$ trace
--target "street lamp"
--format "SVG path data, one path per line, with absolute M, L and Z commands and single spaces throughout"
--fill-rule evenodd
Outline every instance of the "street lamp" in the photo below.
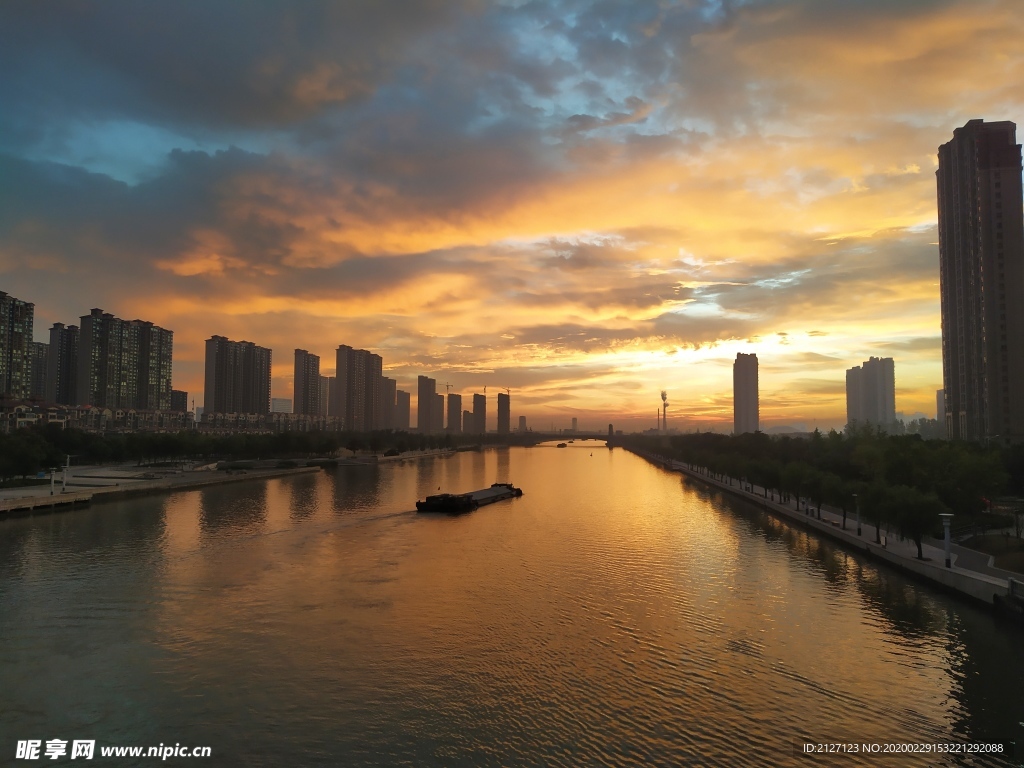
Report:
M 855 504 L 856 514 L 856 519 L 857 535 L 861 537 L 862 531 L 860 517 L 860 511 L 858 494 L 854 493 L 853 496 Z
M 953 515 L 952 513 L 940 513 L 944 529 L 944 540 L 945 562 L 945 567 L 951 568 L 951 522 Z

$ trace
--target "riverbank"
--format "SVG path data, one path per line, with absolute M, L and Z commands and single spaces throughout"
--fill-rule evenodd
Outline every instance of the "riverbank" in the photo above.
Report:
M 36 514 L 46 514 L 87 506 L 95 502 L 146 494 L 196 489 L 221 484 L 274 478 L 320 471 L 322 466 L 252 468 L 254 467 L 217 471 L 212 464 L 202 469 L 165 471 L 156 476 L 150 468 L 134 466 L 111 466 L 73 467 L 65 483 L 55 480 L 52 493 L 50 483 L 32 485 L 0 490 L 0 520 Z M 455 455 L 454 449 L 425 449 L 405 452 L 396 456 L 384 456 L 377 454 L 356 454 L 334 460 L 338 466 L 373 466 L 379 464 Z
M 951 566 L 945 567 L 945 550 L 930 543 L 921 545 L 925 560 L 918 559 L 916 545 L 909 540 L 901 540 L 862 521 L 859 526 L 854 514 L 847 514 L 845 529 L 842 514 L 822 506 L 820 520 L 816 508 L 808 506 L 798 508 L 766 498 L 762 489 L 731 478 L 722 480 L 689 468 L 682 462 L 670 460 L 658 455 L 627 447 L 629 451 L 652 463 L 682 474 L 705 485 L 753 503 L 778 517 L 798 524 L 806 529 L 840 542 L 875 559 L 880 560 L 942 588 L 986 605 L 1002 609 L 1019 618 L 1024 618 L 1022 610 L 1024 579 L 1014 579 L 1015 574 L 997 569 L 957 551 L 951 552 Z
M 48 486 L 33 486 L 29 488 L 36 493 L 22 493 L 14 497 L 0 498 L 0 521 L 23 516 L 69 510 L 96 502 L 147 494 L 197 489 L 221 484 L 268 479 L 299 474 L 319 472 L 321 467 L 297 467 L 235 472 L 208 470 L 174 473 L 158 479 L 138 478 L 140 472 L 102 475 L 78 475 L 76 479 L 88 478 L 115 481 L 102 485 L 90 485 L 80 482 L 73 484 L 78 487 L 88 487 L 88 490 L 55 491 L 52 495 Z M 113 473 L 117 470 L 112 468 L 105 471 Z
M 339 465 L 371 465 L 424 458 L 449 456 L 456 453 L 456 449 L 425 449 L 407 451 L 390 457 L 382 454 L 359 454 L 349 457 L 339 458 Z

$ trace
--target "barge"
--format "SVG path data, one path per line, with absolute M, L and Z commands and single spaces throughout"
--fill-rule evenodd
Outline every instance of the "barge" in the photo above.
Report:
M 472 511 L 482 506 L 507 499 L 522 496 L 523 491 L 509 483 L 494 483 L 488 488 L 462 494 L 454 494 L 446 493 L 429 496 L 423 501 L 416 501 L 416 507 L 419 512 L 437 512 L 451 514 L 460 514 Z

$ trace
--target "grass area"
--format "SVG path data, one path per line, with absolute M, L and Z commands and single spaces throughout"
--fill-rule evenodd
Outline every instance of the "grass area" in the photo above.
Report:
M 973 537 L 961 543 L 965 546 L 995 556 L 995 566 L 1001 568 L 1024 574 L 1024 539 L 1017 538 L 1011 535 L 999 534 L 991 534 Z

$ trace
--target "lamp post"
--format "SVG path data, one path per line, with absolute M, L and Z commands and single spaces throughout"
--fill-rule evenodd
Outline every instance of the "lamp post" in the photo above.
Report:
M 50 495 L 54 495 L 55 491 L 55 468 L 51 467 L 51 488 Z
M 860 514 L 859 501 L 858 494 L 854 493 L 853 496 L 855 504 L 856 516 L 856 521 L 857 535 L 861 537 L 862 531 L 860 518 Z
M 945 562 L 945 567 L 951 568 L 951 522 L 953 515 L 952 513 L 940 513 L 944 529 L 944 540 Z

